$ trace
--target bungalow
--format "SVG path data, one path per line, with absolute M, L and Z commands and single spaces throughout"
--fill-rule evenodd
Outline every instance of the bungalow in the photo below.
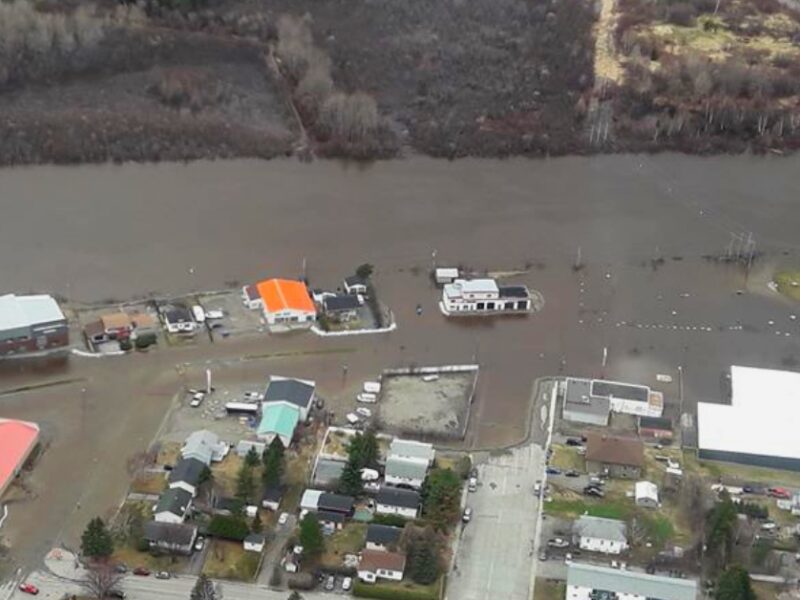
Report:
M 154 517 L 155 521 L 165 523 L 174 523 L 178 524 L 183 523 L 191 506 L 192 500 L 192 494 L 183 489 L 169 489 L 162 493 L 154 509 Z
M 367 294 L 368 288 L 368 281 L 365 279 L 357 275 L 353 275 L 344 279 L 343 284 L 344 291 L 348 294 L 359 294 L 363 295 Z
M 191 554 L 197 535 L 198 530 L 196 526 L 184 524 L 167 523 L 154 521 L 150 521 L 144 524 L 143 533 L 143 538 L 148 544 L 151 550 L 158 550 L 187 555 Z
M 236 455 L 243 458 L 249 453 L 251 449 L 255 449 L 256 453 L 261 457 L 266 450 L 266 446 L 263 442 L 250 440 L 241 440 L 236 444 L 235 451 Z
M 406 557 L 402 554 L 377 550 L 364 550 L 362 552 L 358 567 L 358 578 L 365 582 L 372 583 L 379 579 L 386 579 L 396 581 L 402 581 L 406 562 Z
M 626 533 L 626 525 L 624 521 L 583 515 L 574 523 L 574 533 L 580 548 L 584 550 L 619 555 L 628 548 Z
M 261 506 L 266 509 L 277 511 L 279 508 L 284 492 L 284 487 L 277 485 L 279 486 L 271 486 L 264 489 L 262 493 Z
M 585 458 L 588 470 L 597 472 L 604 471 L 609 473 L 612 477 L 625 478 L 636 478 L 640 477 L 644 462 L 644 446 L 640 440 L 597 433 L 588 433 L 587 438 Z
M 352 516 L 354 508 L 354 497 L 337 494 L 329 493 L 320 490 L 308 489 L 303 494 L 300 504 L 301 510 L 311 512 L 325 511 L 344 515 L 348 517 Z
M 386 525 L 376 524 L 369 524 L 367 529 L 366 540 L 366 549 L 371 550 L 387 550 L 397 544 L 403 531 L 401 528 Z
M 284 447 L 288 448 L 292 441 L 297 426 L 300 420 L 300 410 L 295 406 L 286 402 L 263 404 L 262 417 L 257 430 L 258 438 L 268 445 L 277 437 L 279 437 Z
M 376 510 L 377 514 L 392 514 L 399 515 L 406 518 L 413 519 L 417 518 L 419 513 L 420 501 L 420 494 L 415 491 L 408 490 L 386 486 L 382 486 L 376 497 Z
M 261 298 L 264 317 L 269 326 L 282 325 L 294 327 L 310 327 L 316 319 L 316 309 L 305 284 L 301 281 L 278 279 L 271 279 L 257 283 L 256 288 Z
M 428 466 L 432 465 L 435 457 L 435 451 L 432 444 L 396 438 L 394 438 L 390 445 L 389 452 L 389 456 L 406 459 L 413 459 L 424 460 Z
M 197 497 L 197 489 L 200 485 L 204 474 L 208 466 L 203 462 L 195 458 L 183 458 L 175 465 L 168 478 L 169 489 L 182 489 L 190 493 L 193 497 Z
M 655 509 L 659 507 L 658 486 L 654 483 L 647 481 L 640 481 L 635 484 L 634 489 L 635 505 Z
M 135 334 L 139 335 L 147 333 L 155 333 L 157 328 L 155 327 L 157 322 L 153 315 L 148 313 L 137 312 L 130 314 L 131 323 Z
M 402 458 L 390 455 L 386 462 L 385 473 L 385 483 L 390 485 L 411 487 L 415 489 L 421 489 L 427 475 L 428 463 L 423 459 L 414 459 Z
M 315 382 L 311 380 L 296 379 L 279 376 L 271 376 L 265 390 L 262 402 L 262 406 L 274 403 L 286 403 L 295 406 L 300 412 L 300 419 L 304 421 L 308 419 L 309 414 L 315 398 Z
M 188 334 L 194 334 L 196 330 L 197 324 L 192 314 L 188 308 L 180 304 L 173 304 L 164 306 L 160 308 L 161 318 L 168 333 L 175 334 L 183 333 Z
M 346 522 L 346 518 L 345 514 L 323 510 L 316 511 L 317 518 L 326 535 L 330 535 L 342 529 Z
M 322 302 L 324 314 L 332 320 L 336 322 L 348 322 L 357 318 L 358 314 L 358 309 L 363 305 L 359 295 L 338 295 L 325 297 Z
M 221 442 L 218 435 L 208 430 L 198 430 L 188 436 L 181 450 L 181 454 L 183 458 L 196 458 L 208 466 L 213 462 L 218 462 L 223 460 L 227 455 L 230 449 L 229 445 L 224 442 Z
M 265 545 L 265 538 L 262 534 L 250 533 L 243 541 L 243 547 L 245 551 L 262 553 Z
M 241 297 L 246 307 L 252 310 L 258 310 L 263 309 L 263 302 L 256 285 L 247 285 L 242 287 Z

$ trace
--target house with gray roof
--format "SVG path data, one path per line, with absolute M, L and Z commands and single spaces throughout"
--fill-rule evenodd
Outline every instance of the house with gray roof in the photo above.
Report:
M 181 454 L 183 458 L 196 458 L 206 465 L 223 460 L 229 451 L 229 446 L 225 442 L 221 442 L 218 435 L 208 430 L 200 430 L 194 432 L 188 436 L 181 450 Z
M 296 379 L 277 376 L 271 376 L 265 391 L 262 406 L 266 406 L 277 403 L 286 403 L 295 406 L 299 409 L 301 421 L 305 421 L 312 406 L 315 396 L 315 381 Z
M 574 523 L 573 532 L 578 541 L 579 547 L 584 550 L 617 555 L 628 549 L 626 534 L 627 530 L 625 521 L 583 515 Z
M 563 419 L 572 422 L 603 426 L 607 426 L 609 422 L 611 407 L 609 398 L 592 395 L 591 381 L 587 379 L 567 378 L 564 389 L 562 415 Z
M 407 486 L 416 489 L 420 489 L 426 477 L 428 468 L 428 462 L 423 459 L 409 459 L 390 455 L 386 462 L 385 473 L 385 483 L 397 486 Z
M 386 550 L 398 543 L 403 530 L 402 528 L 391 526 L 372 523 L 368 525 L 366 537 L 366 548 L 369 550 Z
M 194 543 L 197 536 L 197 527 L 192 525 L 150 521 L 144 524 L 143 531 L 143 537 L 148 543 L 151 550 L 158 550 L 187 555 L 192 552 Z
M 435 451 L 432 444 L 396 438 L 391 441 L 388 456 L 393 456 L 398 458 L 424 460 L 428 466 L 432 465 L 435 457 Z
M 157 522 L 182 524 L 191 506 L 192 500 L 192 494 L 183 489 L 167 489 L 160 497 L 154 510 L 154 518 Z
M 418 517 L 421 500 L 420 494 L 416 491 L 388 486 L 382 486 L 376 496 L 376 510 L 377 514 L 392 514 L 401 516 L 410 519 L 414 519 Z
M 697 582 L 689 579 L 667 577 L 626 570 L 616 569 L 580 563 L 569 562 L 567 574 L 567 590 L 566 599 L 571 600 L 609 600 L 613 599 L 624 600 L 697 600 Z
M 205 463 L 195 458 L 182 458 L 174 467 L 169 476 L 168 481 L 170 489 L 183 489 L 190 493 L 194 498 L 197 494 L 197 491 L 207 467 Z

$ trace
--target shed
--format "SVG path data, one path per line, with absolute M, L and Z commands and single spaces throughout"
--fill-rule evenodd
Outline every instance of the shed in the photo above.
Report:
M 459 272 L 458 268 L 450 268 L 442 267 L 435 269 L 434 277 L 437 284 L 446 284 L 454 282 L 459 276 Z
M 243 546 L 245 551 L 261 553 L 263 551 L 265 544 L 265 537 L 260 534 L 251 533 L 245 538 L 243 542 Z
M 658 508 L 659 506 L 658 488 L 656 484 L 648 481 L 640 481 L 635 484 L 635 493 L 634 491 L 636 505 L 648 508 Z

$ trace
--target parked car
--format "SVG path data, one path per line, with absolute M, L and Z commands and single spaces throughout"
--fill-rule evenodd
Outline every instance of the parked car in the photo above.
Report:
M 585 495 L 597 497 L 604 497 L 605 493 L 600 489 L 592 486 L 588 486 L 583 489 L 583 494 Z
M 224 311 L 220 309 L 211 309 L 206 311 L 206 319 L 220 319 L 224 318 Z
M 574 470 L 569 470 L 564 473 L 565 477 L 570 477 L 575 478 L 581 476 L 579 475 L 581 474 Z
M 126 597 L 125 593 L 121 590 L 117 590 L 115 589 L 108 592 L 107 597 L 120 600 L 124 600 Z
M 533 489 L 534 493 L 537 497 L 541 495 L 541 484 L 540 480 L 536 480 L 535 484 Z
M 546 469 L 546 473 L 549 475 L 559 475 L 561 474 L 561 470 L 555 467 L 548 466 Z
M 470 477 L 468 483 L 468 491 L 471 492 L 475 492 L 477 489 L 477 485 L 478 481 L 476 477 Z
M 567 438 L 565 442 L 567 446 L 571 446 L 575 447 L 580 446 L 584 443 L 579 439 L 575 438 Z
M 768 494 L 773 497 L 777 498 L 786 499 L 791 499 L 791 493 L 783 487 L 772 487 L 768 489 Z
M 114 567 L 114 571 L 117 573 L 123 574 L 128 572 L 128 568 L 126 564 L 122 563 L 117 563 Z
M 365 407 L 357 407 L 356 409 L 356 413 L 366 418 L 371 418 L 372 414 L 371 410 Z
M 548 540 L 547 545 L 553 548 L 565 548 L 569 547 L 570 543 L 566 540 L 562 538 L 555 538 Z
M 165 571 L 160 571 L 155 574 L 155 578 L 163 580 L 170 579 L 171 577 L 170 573 Z
M 35 585 L 28 583 L 21 583 L 19 586 L 20 591 L 28 594 L 35 595 L 39 595 L 39 589 Z
M 282 512 L 279 517 L 277 523 L 281 526 L 285 525 L 288 521 L 289 517 L 289 513 L 287 512 Z
M 328 575 L 325 581 L 324 588 L 327 591 L 333 591 L 335 588 L 335 577 L 331 575 Z
M 244 398 L 248 400 L 260 401 L 264 399 L 264 394 L 259 392 L 253 391 L 245 391 L 244 394 Z
M 133 574 L 139 576 L 148 576 L 152 573 L 149 569 L 139 566 L 141 567 L 137 567 L 133 570 Z
M 364 392 L 366 393 L 361 393 L 357 394 L 356 398 L 357 402 L 364 403 L 374 403 L 378 400 L 376 394 L 372 393 L 368 393 Z
M 346 592 L 350 590 L 352 586 L 352 578 L 350 577 L 345 577 L 342 582 L 342 590 Z
M 547 557 L 548 558 L 546 550 L 542 549 L 539 554 L 539 561 L 543 562 L 547 561 Z
M 196 392 L 192 394 L 192 399 L 190 403 L 190 407 L 199 407 L 203 401 L 206 393 L 200 392 Z
M 194 550 L 200 552 L 198 551 L 202 551 L 205 545 L 205 538 L 202 536 L 198 536 L 195 542 L 194 546 Z
M 462 515 L 462 520 L 464 523 L 468 523 L 471 519 L 472 511 L 471 507 L 466 507 Z

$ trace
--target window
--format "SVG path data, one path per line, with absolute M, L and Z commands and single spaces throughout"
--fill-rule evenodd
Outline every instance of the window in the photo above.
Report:
M 477 310 L 484 310 L 485 306 L 485 303 L 481 302 L 478 302 L 477 305 Z

